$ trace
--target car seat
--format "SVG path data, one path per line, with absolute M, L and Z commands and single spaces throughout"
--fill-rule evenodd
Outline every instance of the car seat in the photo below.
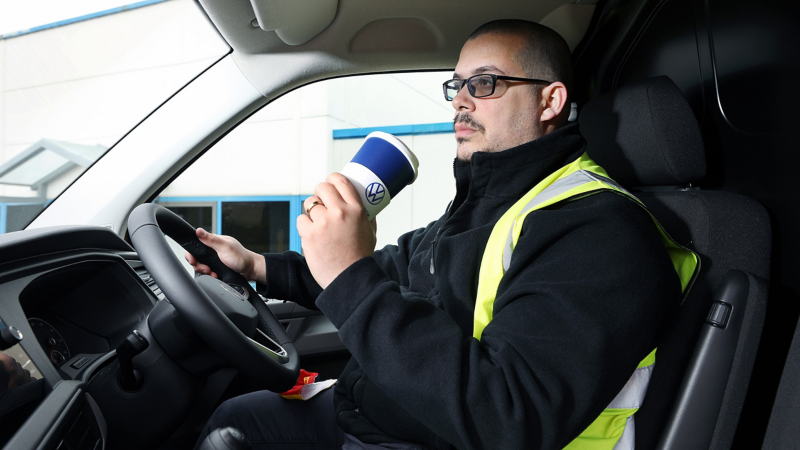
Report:
M 596 98 L 584 106 L 579 117 L 580 129 L 587 141 L 589 154 L 610 176 L 637 196 L 677 242 L 697 252 L 701 258 L 701 273 L 682 305 L 675 305 L 664 320 L 657 339 L 657 362 L 642 406 L 635 416 L 636 449 L 727 449 L 731 447 L 750 379 L 765 317 L 771 245 L 770 221 L 765 210 L 757 201 L 735 193 L 700 189 L 692 185 L 706 176 L 705 152 L 700 128 L 687 102 L 678 88 L 668 77 L 662 76 L 626 86 Z

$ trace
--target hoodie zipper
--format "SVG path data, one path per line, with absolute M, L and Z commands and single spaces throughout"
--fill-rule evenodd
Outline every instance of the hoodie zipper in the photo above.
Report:
M 466 201 L 466 197 L 461 203 L 456 210 L 451 213 L 450 210 L 452 206 L 452 202 L 449 203 L 446 211 L 447 217 L 444 223 L 440 226 L 431 242 L 431 249 L 430 270 L 429 268 L 431 274 L 435 274 L 435 250 L 436 242 L 441 231 L 445 226 L 449 220 L 463 205 Z M 453 168 L 454 178 L 456 178 L 455 169 L 456 163 L 454 159 Z M 458 195 L 458 191 L 456 197 L 456 199 Z
M 435 266 L 434 262 L 435 258 L 435 247 L 438 236 L 441 230 L 449 219 L 449 216 L 442 225 L 438 228 L 433 240 L 431 242 L 432 247 L 431 248 L 430 271 L 431 274 L 435 274 Z M 448 206 L 447 213 L 449 213 L 449 210 L 452 203 Z

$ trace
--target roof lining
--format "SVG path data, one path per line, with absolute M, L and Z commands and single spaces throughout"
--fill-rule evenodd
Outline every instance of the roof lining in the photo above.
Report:
M 233 50 L 233 57 L 240 70 L 263 95 L 271 99 L 299 86 L 321 79 L 366 73 L 407 71 L 423 69 L 432 70 L 447 70 L 455 67 L 461 47 L 471 32 L 480 25 L 491 20 L 513 17 L 539 22 L 564 5 L 576 6 L 574 0 L 499 1 L 492 3 L 492 11 L 486 12 L 485 2 L 470 0 L 459 2 L 457 8 L 428 0 L 408 0 L 401 2 L 376 2 L 372 0 L 339 0 L 339 7 L 333 22 L 321 33 L 304 44 L 293 46 L 285 44 L 275 33 L 250 25 L 255 16 L 249 0 L 197 0 Z M 404 20 L 409 25 L 407 35 L 403 37 L 403 27 L 396 27 L 386 41 L 396 41 L 414 38 L 419 29 L 411 24 L 424 23 L 436 40 L 436 45 L 419 45 L 415 48 L 388 46 L 384 52 L 377 46 L 366 51 L 358 47 L 353 48 L 353 41 L 361 31 L 376 21 L 386 19 Z

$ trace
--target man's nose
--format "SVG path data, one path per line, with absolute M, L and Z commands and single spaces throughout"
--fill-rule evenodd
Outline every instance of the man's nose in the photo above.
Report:
M 456 95 L 451 102 L 453 107 L 457 112 L 466 111 L 474 111 L 475 107 L 474 98 L 469 94 L 468 87 L 464 86 Z

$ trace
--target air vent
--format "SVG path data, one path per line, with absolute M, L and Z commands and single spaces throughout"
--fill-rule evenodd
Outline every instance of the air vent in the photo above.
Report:
M 91 411 L 85 408 L 79 414 L 56 447 L 57 450 L 100 450 L 104 448 L 102 436 L 96 424 L 96 419 L 91 415 Z
M 142 280 L 159 300 L 165 300 L 166 298 L 159 287 L 157 285 L 155 281 L 146 270 L 142 269 L 138 269 L 137 273 Z

